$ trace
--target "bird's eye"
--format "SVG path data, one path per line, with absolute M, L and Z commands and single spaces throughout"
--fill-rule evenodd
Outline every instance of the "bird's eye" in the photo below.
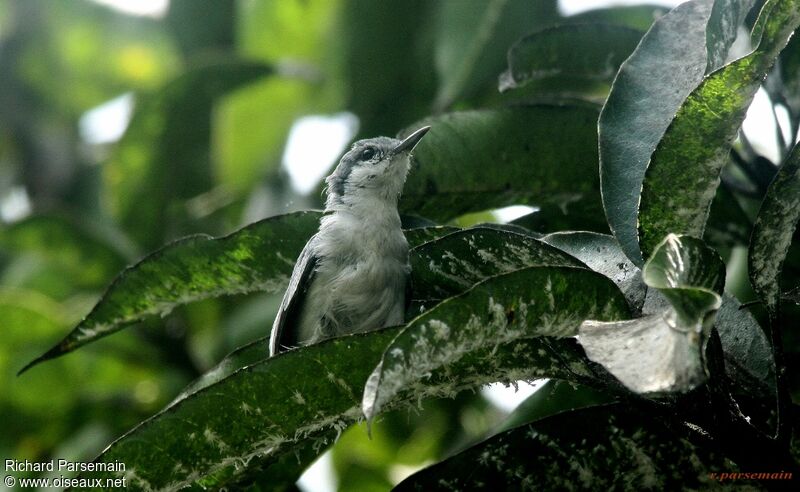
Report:
M 362 161 L 366 161 L 370 160 L 374 157 L 376 153 L 375 149 L 370 147 L 371 148 L 366 148 L 361 154 L 360 158 Z

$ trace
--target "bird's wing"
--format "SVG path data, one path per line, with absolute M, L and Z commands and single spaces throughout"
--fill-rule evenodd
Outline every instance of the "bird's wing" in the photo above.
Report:
M 297 323 L 304 299 L 313 277 L 315 268 L 317 264 L 317 258 L 310 247 L 317 236 L 313 236 L 308 242 L 302 251 L 296 263 L 288 286 L 273 324 L 270 339 L 270 356 L 278 353 L 284 348 L 293 346 L 297 344 L 297 326 L 292 330 L 292 325 Z M 287 324 L 291 330 L 286 330 Z

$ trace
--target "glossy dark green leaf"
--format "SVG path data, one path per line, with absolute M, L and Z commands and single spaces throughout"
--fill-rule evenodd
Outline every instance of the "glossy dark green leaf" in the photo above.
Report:
M 800 122 L 800 37 L 794 35 L 780 56 L 779 72 L 781 84 L 780 92 L 782 97 L 781 102 L 786 105 L 794 121 L 794 125 L 791 129 L 797 130 L 797 126 Z
M 763 201 L 753 228 L 749 253 L 749 271 L 751 283 L 755 291 L 773 315 L 777 313 L 780 296 L 779 280 L 783 264 L 791 244 L 794 232 L 800 219 L 800 145 L 796 145 L 769 187 Z
M 718 255 L 701 241 L 692 237 L 668 235 L 644 266 L 642 277 L 647 286 L 657 289 L 668 301 L 666 308 L 640 318 L 618 322 L 605 322 L 587 321 L 581 325 L 579 339 L 590 359 L 601 364 L 631 390 L 640 393 L 652 393 L 672 391 L 687 391 L 705 381 L 704 351 L 714 317 L 722 302 L 722 292 L 725 276 L 725 267 Z
M 615 404 L 562 413 L 507 431 L 408 478 L 395 489 L 399 491 L 448 489 L 453 490 L 642 490 L 711 489 L 716 485 L 709 476 L 710 471 L 734 471 L 738 468 L 711 446 L 702 441 L 677 419 L 652 415 L 648 412 L 621 404 Z
M 753 32 L 758 46 L 753 52 L 710 74 L 684 101 L 653 153 L 642 185 L 638 216 L 639 239 L 642 252 L 648 255 L 667 233 L 687 234 L 701 237 L 704 230 L 711 203 L 718 185 L 721 168 L 727 161 L 731 146 L 754 95 L 776 58 L 794 30 L 800 23 L 800 5 L 790 0 L 775 0 L 765 4 Z
M 438 11 L 436 16 L 437 24 L 435 47 L 435 59 L 439 85 L 434 104 L 438 110 L 447 109 L 461 97 L 468 96 L 484 83 L 493 81 L 503 68 L 507 49 L 517 39 L 553 21 L 558 18 L 556 2 L 552 0 L 541 0 L 534 2 L 523 0 L 503 0 L 471 1 L 469 7 L 465 7 L 463 0 L 441 0 L 437 3 Z
M 517 233 L 480 227 L 476 227 L 452 233 L 427 243 L 412 252 L 411 261 L 414 299 L 429 302 L 448 298 L 467 290 L 479 282 L 494 276 L 533 266 L 559 266 L 584 267 L 583 263 L 557 249 L 531 237 Z
M 717 188 L 715 196 L 711 205 L 707 226 L 703 234 L 703 240 L 716 249 L 727 248 L 734 246 L 743 246 L 749 244 L 752 227 L 752 222 L 743 209 L 733 192 L 723 185 Z
M 790 451 L 793 458 L 796 462 L 800 460 L 800 405 L 792 405 L 792 420 L 793 424 L 792 427 L 793 431 Z
M 738 29 L 744 25 L 745 19 L 755 4 L 757 0 L 715 0 L 706 30 L 707 64 L 706 73 L 710 73 L 723 65 L 728 55 L 729 48 L 737 37 Z
M 499 90 L 504 91 L 524 86 L 532 82 L 551 79 L 558 80 L 581 79 L 599 81 L 611 81 L 622 63 L 635 49 L 644 32 L 624 26 L 600 23 L 591 24 L 569 24 L 550 27 L 524 37 L 518 41 L 508 51 L 508 69 L 500 75 Z
M 573 15 L 561 20 L 565 23 L 607 23 L 625 26 L 642 31 L 647 31 L 653 23 L 670 10 L 664 6 L 643 4 L 644 5 L 622 5 L 590 10 Z
M 775 358 L 772 351 L 772 347 L 764 331 L 749 310 L 743 309 L 741 303 L 733 296 L 725 294 L 716 317 L 715 327 L 720 338 L 724 357 L 725 373 L 732 383 L 729 388 L 743 414 L 750 417 L 750 424 L 760 429 L 767 435 L 775 435 L 774 420 L 777 403 L 777 390 Z
M 308 239 L 316 230 L 320 215 L 316 212 L 300 212 L 271 218 L 255 223 L 226 237 L 214 239 L 209 236 L 193 236 L 179 240 L 155 252 L 120 273 L 93 309 L 60 343 L 28 365 L 23 370 L 45 360 L 62 355 L 90 342 L 114 332 L 149 315 L 166 315 L 177 306 L 205 298 L 263 290 L 276 293 L 287 284 L 296 258 Z
M 97 460 L 104 462 L 121 461 L 125 463 L 130 487 L 162 489 L 183 487 L 234 465 L 240 472 L 256 462 L 261 466 L 305 440 L 315 442 L 318 449 L 326 445 L 340 431 L 357 419 L 360 413 L 358 405 L 361 388 L 373 362 L 377 361 L 383 348 L 396 335 L 396 330 L 385 330 L 367 335 L 335 339 L 312 347 L 291 351 L 244 368 L 210 386 L 190 394 L 138 426 L 110 446 Z M 97 478 L 114 474 L 97 473 L 90 476 Z
M 307 240 L 316 230 L 321 214 L 317 212 L 298 212 L 259 221 L 224 237 L 215 239 L 205 235 L 188 237 L 174 242 L 151 254 L 120 273 L 92 310 L 60 343 L 25 367 L 23 371 L 38 363 L 69 352 L 152 315 L 166 315 L 176 307 L 204 299 L 257 291 L 278 292 L 287 284 L 296 258 Z M 458 229 L 443 226 L 438 227 L 414 229 L 408 232 L 410 243 L 414 245 L 425 243 Z
M 203 477 L 200 482 L 204 488 L 217 488 L 224 487 L 232 489 L 252 483 L 269 483 L 274 490 L 283 490 L 295 483 L 302 472 L 319 454 L 319 448 L 307 442 L 294 447 L 294 452 L 278 456 L 256 457 L 244 468 L 234 465 L 223 466 L 212 474 Z M 215 367 L 190 384 L 170 403 L 169 408 L 183 400 L 249 366 L 263 362 L 269 358 L 269 336 L 255 340 L 239 348 L 227 356 Z
M 181 218 L 187 215 L 180 202 L 209 191 L 213 187 L 215 178 L 210 159 L 211 116 L 214 105 L 219 98 L 236 89 L 272 74 L 272 67 L 265 64 L 235 60 L 211 64 L 187 71 L 158 91 L 139 100 L 130 125 L 111 158 L 104 168 L 108 197 L 115 215 L 140 244 L 148 248 L 154 248 L 174 237 L 176 229 L 178 235 L 187 233 L 181 227 Z
M 601 206 L 597 192 L 597 148 L 596 131 L 597 111 L 592 105 L 539 105 L 504 109 L 457 112 L 427 119 L 409 127 L 409 131 L 430 124 L 431 130 L 416 148 L 411 170 L 400 203 L 401 210 L 443 221 L 471 212 L 486 210 L 514 204 L 570 203 L 580 199 L 590 201 L 597 210 Z
M 560 205 L 556 204 L 544 204 L 536 211 L 513 220 L 511 223 L 522 226 L 532 231 L 542 233 L 552 233 L 560 231 L 588 231 L 609 234 L 609 227 L 602 209 L 598 209 L 595 204 L 587 200 L 582 200 L 577 202 Z
M 742 309 L 742 304 L 735 298 L 726 294 L 717 315 L 715 325 L 719 334 L 725 355 L 726 367 L 726 372 L 731 379 L 736 381 L 742 393 L 748 392 L 752 394 L 770 396 L 775 390 L 775 362 L 772 352 L 771 345 L 759 323 L 748 310 Z
M 476 285 L 464 293 L 443 302 L 411 321 L 386 350 L 380 362 L 371 375 L 364 392 L 362 407 L 368 419 L 373 418 L 383 406 L 403 390 L 418 384 L 432 371 L 455 362 L 471 353 L 487 351 L 493 347 L 521 339 L 541 337 L 562 337 L 574 335 L 581 320 L 598 317 L 608 320 L 625 318 L 628 313 L 627 303 L 622 295 L 610 280 L 586 268 L 534 266 L 492 277 Z
M 132 247 L 120 235 L 111 233 L 95 224 L 60 215 L 35 215 L 0 229 L 0 247 L 16 254 L 32 254 L 44 259 L 61 268 L 70 275 L 70 279 L 75 285 L 91 288 L 100 288 L 133 257 Z
M 414 248 L 428 242 L 432 241 L 449 234 L 459 231 L 459 228 L 450 226 L 432 226 L 430 227 L 426 227 L 410 229 L 404 231 L 407 240 L 410 248 Z
M 563 232 L 546 235 L 541 240 L 577 258 L 593 270 L 604 275 L 613 281 L 623 293 L 634 311 L 641 311 L 645 299 L 646 287 L 642 280 L 641 271 L 624 254 L 613 236 L 588 232 Z
M 533 394 L 524 400 L 507 418 L 503 423 L 499 431 L 505 431 L 524 424 L 536 421 L 554 414 L 586 407 L 610 403 L 615 399 L 614 395 L 607 391 L 600 391 L 587 386 L 577 385 L 571 382 L 551 380 L 546 383 Z
M 644 263 L 637 239 L 637 213 L 641 186 L 651 154 L 683 101 L 702 79 L 706 65 L 706 25 L 711 12 L 711 0 L 696 0 L 682 4 L 656 21 L 631 56 L 621 67 L 600 116 L 598 129 L 602 198 L 608 222 L 622 249 L 633 262 L 640 266 Z
M 317 452 L 334 440 L 335 436 L 360 418 L 360 394 L 368 375 L 378 361 L 386 345 L 397 335 L 399 327 L 338 338 L 255 362 L 266 342 L 252 344 L 226 360 L 209 380 L 196 384 L 170 406 L 113 443 L 96 461 L 108 463 L 118 460 L 125 463 L 129 487 L 162 489 L 201 483 L 211 486 L 228 483 L 263 472 L 272 477 L 298 470 L 292 463 L 295 451 L 305 452 L 310 448 Z M 544 338 L 521 340 L 478 351 L 451 365 L 431 373 L 429 379 L 401 395 L 386 407 L 395 407 L 427 397 L 451 397 L 460 391 L 496 381 L 509 383 L 521 378 L 552 376 L 582 382 L 598 376 L 573 341 Z M 91 479 L 115 476 L 113 472 L 83 474 Z

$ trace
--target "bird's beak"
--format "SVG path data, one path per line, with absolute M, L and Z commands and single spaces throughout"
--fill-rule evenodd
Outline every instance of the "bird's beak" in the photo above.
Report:
M 417 130 L 410 135 L 406 138 L 391 151 L 392 155 L 402 152 L 411 152 L 424 135 L 430 130 L 430 126 L 426 126 Z

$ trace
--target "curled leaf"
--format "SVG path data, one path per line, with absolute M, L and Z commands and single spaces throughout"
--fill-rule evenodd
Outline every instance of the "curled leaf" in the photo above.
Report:
M 697 239 L 684 236 L 667 235 L 643 268 L 643 280 L 648 286 L 658 290 L 667 301 L 666 307 L 654 313 L 634 320 L 615 322 L 585 321 L 580 328 L 579 339 L 590 359 L 601 364 L 631 390 L 640 393 L 687 391 L 702 383 L 706 378 L 704 359 L 705 346 L 716 312 L 721 305 L 725 270 L 724 265 L 718 255 Z

